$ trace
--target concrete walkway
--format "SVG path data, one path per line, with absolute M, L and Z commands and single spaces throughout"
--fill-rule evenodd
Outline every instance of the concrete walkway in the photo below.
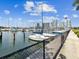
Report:
M 79 59 L 79 39 L 75 33 L 71 30 L 69 34 L 68 35 L 66 42 L 65 41 L 64 45 L 61 50 L 57 58 L 55 59 Z

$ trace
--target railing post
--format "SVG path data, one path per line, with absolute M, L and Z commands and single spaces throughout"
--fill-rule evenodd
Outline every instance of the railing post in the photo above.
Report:
M 45 40 L 43 40 L 43 59 L 45 59 Z

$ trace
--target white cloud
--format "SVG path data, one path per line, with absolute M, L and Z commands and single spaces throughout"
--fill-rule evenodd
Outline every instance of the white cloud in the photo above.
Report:
M 43 17 L 44 22 L 52 22 L 52 20 L 59 20 L 59 18 L 52 16 L 47 16 Z
M 38 16 L 40 14 L 38 13 L 30 13 L 30 15 L 34 16 Z
M 78 14 L 74 14 L 72 15 L 74 18 L 78 18 Z
M 64 15 L 63 17 L 68 17 L 68 15 Z
M 21 19 L 23 18 L 18 18 L 19 21 L 23 20 Z
M 32 12 L 31 15 L 37 15 L 36 16 L 42 13 L 41 12 L 41 11 L 46 12 L 50 12 L 57 13 L 57 11 L 53 5 L 49 5 L 45 3 L 42 4 L 42 2 L 36 2 L 30 1 L 26 1 L 25 5 L 24 3 L 24 8 L 26 12 Z M 35 14 L 33 14 L 33 13 L 34 13 Z
M 57 11 L 54 6 L 51 6 L 45 3 L 41 4 L 39 4 L 37 8 L 38 11 L 42 11 L 43 9 L 43 12 L 52 12 L 57 13 Z
M 15 3 L 14 8 L 17 8 L 18 6 L 18 4 L 16 4 Z
M 10 11 L 8 10 L 4 10 L 4 13 L 7 15 L 11 14 L 10 13 Z
M 32 8 L 36 7 L 35 6 L 33 2 L 31 1 L 26 1 L 26 3 L 24 5 L 24 9 L 29 12 L 33 11 L 32 10 Z

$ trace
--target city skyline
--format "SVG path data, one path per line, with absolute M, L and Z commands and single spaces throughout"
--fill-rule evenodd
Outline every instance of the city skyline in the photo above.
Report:
M 54 1 L 50 0 L 0 0 L 0 26 L 15 26 L 20 27 L 24 26 L 22 27 L 30 26 L 31 22 L 41 22 L 42 17 L 41 14 L 42 6 L 43 8 L 43 18 L 44 22 L 48 22 L 53 20 L 51 19 L 57 19 L 61 21 L 63 21 L 64 16 L 66 16 L 71 20 L 72 24 L 72 26 L 79 26 L 79 23 L 78 25 L 79 19 L 78 21 L 79 16 L 77 15 L 79 15 L 79 11 L 75 11 L 75 7 L 74 9 L 73 4 L 74 0 L 59 0 L 61 1 L 57 0 L 52 0 Z

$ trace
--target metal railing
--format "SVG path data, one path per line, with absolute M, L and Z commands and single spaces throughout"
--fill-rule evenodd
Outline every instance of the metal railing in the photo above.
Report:
M 64 43 L 69 32 L 70 31 L 67 31 L 65 32 L 60 35 L 58 35 L 54 37 L 49 38 L 48 40 L 44 40 L 39 42 L 35 44 L 24 48 L 14 52 L 8 55 L 1 57 L 1 59 L 56 59 L 56 58 Z

